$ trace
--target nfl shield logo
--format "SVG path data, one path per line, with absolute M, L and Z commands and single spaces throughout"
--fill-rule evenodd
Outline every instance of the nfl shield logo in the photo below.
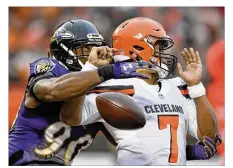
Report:
M 165 99 L 164 98 L 163 94 L 158 94 L 161 99 Z

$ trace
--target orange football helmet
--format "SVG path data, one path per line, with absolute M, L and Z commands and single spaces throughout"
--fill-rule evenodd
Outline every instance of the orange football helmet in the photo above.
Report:
M 174 43 L 172 39 L 168 37 L 162 25 L 155 21 L 149 18 L 137 17 L 138 18 L 133 18 L 126 21 L 120 24 L 112 34 L 112 41 L 113 47 L 119 50 L 121 55 L 125 55 L 130 57 L 132 61 L 137 61 L 141 60 L 152 63 L 162 69 L 166 71 L 171 75 L 174 70 L 175 70 L 177 62 L 177 57 L 171 54 L 164 53 L 164 51 L 172 47 Z M 165 68 L 161 64 L 165 64 L 169 68 Z

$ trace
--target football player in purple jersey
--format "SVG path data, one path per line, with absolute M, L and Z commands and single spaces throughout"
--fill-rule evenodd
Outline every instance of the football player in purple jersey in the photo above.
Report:
M 133 69 L 124 70 L 123 66 L 127 66 L 128 63 L 109 64 L 108 57 L 111 60 L 115 50 L 106 46 L 107 44 L 94 25 L 86 20 L 77 19 L 67 21 L 59 26 L 54 33 L 50 41 L 50 50 L 48 58 L 41 58 L 30 64 L 30 73 L 24 95 L 15 121 L 9 134 L 9 165 L 71 165 L 73 158 L 83 149 L 88 147 L 97 133 L 102 127 L 101 123 L 95 123 L 84 126 L 78 125 L 80 121 L 80 114 L 86 93 L 94 86 L 112 78 L 125 78 L 136 77 L 147 78 L 145 75 L 136 73 L 136 69 L 142 68 L 140 63 L 136 63 Z M 96 70 L 88 71 L 81 71 L 83 65 L 87 60 L 98 67 Z

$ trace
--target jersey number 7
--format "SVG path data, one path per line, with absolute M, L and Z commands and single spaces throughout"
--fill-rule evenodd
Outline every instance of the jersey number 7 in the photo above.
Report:
M 177 135 L 177 131 L 179 123 L 179 116 L 177 115 L 158 115 L 158 126 L 160 130 L 167 129 L 167 126 L 170 125 L 170 148 L 169 163 L 177 163 L 178 157 L 178 150 Z

